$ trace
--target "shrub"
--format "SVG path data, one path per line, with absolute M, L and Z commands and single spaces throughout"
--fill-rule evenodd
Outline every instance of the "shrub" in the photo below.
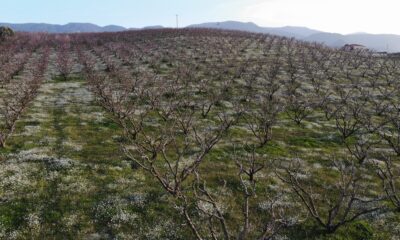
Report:
M 0 28 L 0 40 L 5 40 L 6 38 L 14 36 L 15 33 L 14 32 L 11 28 L 2 26 Z

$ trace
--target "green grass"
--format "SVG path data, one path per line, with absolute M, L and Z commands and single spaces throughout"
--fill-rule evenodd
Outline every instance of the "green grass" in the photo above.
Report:
M 0 233 L 5 232 L 7 237 L 16 231 L 21 238 L 42 239 L 87 239 L 94 234 L 100 235 L 102 239 L 116 239 L 123 234 L 144 239 L 164 239 L 171 238 L 168 230 L 174 229 L 183 240 L 191 237 L 175 209 L 170 197 L 150 175 L 137 168 L 121 151 L 122 130 L 96 102 L 87 90 L 85 81 L 78 77 L 71 77 L 66 81 L 57 77 L 44 85 L 38 97 L 18 123 L 15 131 L 6 148 L 0 150 L 1 157 L 0 164 L 7 166 L 24 153 L 29 152 L 36 161 L 20 160 L 33 170 L 11 171 L 4 175 L 7 178 L 15 176 L 29 179 L 30 184 L 0 190 L 0 197 L 10 194 L 12 198 L 0 203 Z M 300 127 L 289 121 L 283 113 L 273 131 L 273 140 L 263 147 L 256 150 L 258 154 L 263 155 L 267 161 L 279 161 L 287 157 L 293 157 L 300 152 L 308 165 L 317 164 L 327 166 L 332 161 L 325 159 L 334 154 L 340 154 L 344 147 L 338 134 L 334 133 L 321 120 L 319 128 L 307 127 L 307 120 Z M 232 156 L 233 148 L 230 143 L 240 140 L 255 138 L 242 121 L 239 127 L 232 128 L 229 133 L 207 156 L 200 169 L 208 186 L 215 189 L 223 185 L 236 194 L 241 188 L 241 183 L 237 177 L 238 171 Z M 370 222 L 359 221 L 343 228 L 335 234 L 325 234 L 314 221 L 309 220 L 286 231 L 290 239 L 319 239 L 323 240 L 362 239 L 385 239 L 387 229 L 378 234 L 380 229 Z M 269 191 L 271 186 L 276 186 L 280 183 L 274 179 L 268 179 L 264 177 L 257 188 L 259 192 Z M 317 170 L 315 182 L 321 180 L 334 181 L 336 175 Z M 38 216 L 41 226 L 32 226 L 29 219 L 31 215 Z M 238 204 L 242 196 L 237 196 L 226 199 L 229 204 Z M 241 211 L 233 211 L 227 219 L 241 219 Z M 54 162 L 63 160 L 68 162 L 67 166 L 54 166 Z M 26 127 L 34 127 L 34 133 L 26 135 Z M 153 229 L 163 229 L 156 237 L 152 237 Z M 129 221 L 119 220 L 120 215 L 133 218 Z M 162 72 L 168 72 L 168 67 L 163 65 Z M 156 130 L 156 127 L 148 127 L 145 131 Z M 317 113 L 309 118 L 319 119 Z M 82 91 L 82 95 L 74 95 L 77 91 Z M 67 96 L 64 102 L 58 102 Z M 37 118 L 38 114 L 44 117 Z

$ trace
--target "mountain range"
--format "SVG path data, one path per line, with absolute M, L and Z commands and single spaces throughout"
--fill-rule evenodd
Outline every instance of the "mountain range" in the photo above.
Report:
M 332 47 L 340 47 L 346 44 L 360 44 L 376 51 L 400 52 L 400 35 L 388 34 L 379 34 L 357 33 L 345 35 L 336 33 L 330 33 L 303 27 L 288 26 L 284 27 L 278 27 L 274 28 L 270 27 L 263 27 L 251 22 L 226 21 L 222 22 L 213 22 L 190 25 L 186 28 L 207 28 L 233 30 L 270 34 L 288 37 L 293 37 L 300 40 L 323 43 Z M 159 29 L 164 27 L 162 26 L 150 26 L 142 28 L 127 28 L 115 25 L 110 25 L 102 27 L 91 23 L 69 23 L 65 25 L 61 25 L 40 23 L 13 24 L 9 23 L 0 23 L 0 26 L 6 26 L 10 27 L 16 31 L 31 32 L 67 33 L 86 32 L 114 32 L 130 30 L 149 29 Z
M 188 28 L 208 28 L 217 29 L 236 30 L 252 32 L 270 34 L 288 37 L 294 37 L 300 39 L 315 34 L 320 33 L 320 31 L 315 30 L 304 27 L 292 27 L 290 26 L 277 28 L 265 27 L 261 27 L 251 22 L 244 23 L 246 22 L 228 21 L 224 22 L 214 22 L 198 24 L 190 25 L 189 24 Z
M 261 33 L 272 34 L 289 37 L 293 37 L 299 40 L 302 40 L 310 42 L 316 42 L 323 43 L 331 47 L 341 47 L 346 44 L 361 44 L 372 50 L 379 51 L 396 52 L 400 52 L 400 35 L 388 34 L 379 34 L 357 33 L 345 35 L 336 33 L 330 33 L 316 30 L 304 27 L 296 27 L 290 26 L 274 28 L 268 27 L 261 27 L 251 22 L 225 21 L 227 22 L 215 22 L 198 24 L 187 26 L 193 28 L 205 28 L 222 29 L 237 30 Z
M 6 26 L 11 28 L 16 31 L 25 32 L 37 32 L 60 33 L 65 33 L 88 32 L 113 32 L 124 31 L 127 29 L 120 26 L 114 25 L 110 25 L 102 27 L 94 24 L 88 23 L 70 23 L 63 25 L 54 24 L 38 23 L 28 23 L 20 24 L 4 23 L 0 23 L 0 26 Z

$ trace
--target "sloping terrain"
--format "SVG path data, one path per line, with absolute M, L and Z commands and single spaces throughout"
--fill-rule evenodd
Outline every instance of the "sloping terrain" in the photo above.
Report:
M 328 46 L 338 48 L 342 47 L 346 44 L 361 44 L 374 51 L 399 52 L 400 50 L 400 36 L 393 34 L 370 34 L 366 33 L 358 34 L 346 34 L 346 35 L 315 30 L 304 27 L 291 27 L 293 26 L 270 28 L 272 27 L 262 27 L 250 22 L 248 23 L 233 21 L 227 21 L 225 22 L 204 23 L 187 26 L 191 28 L 206 28 L 228 30 L 233 30 L 246 31 L 250 32 L 271 34 L 288 37 L 294 37 L 299 40 L 322 43 Z
M 0 151 L 0 239 L 290 239 L 397 239 L 400 234 L 399 196 L 400 172 L 399 84 L 400 68 L 398 59 L 378 56 L 362 51 L 347 52 L 276 36 L 229 31 L 189 29 L 181 30 L 166 29 L 115 33 L 58 35 L 20 34 L 0 44 L 0 84 L 0 135 L 4 143 Z
M 215 22 L 195 24 L 187 26 L 186 28 L 199 28 L 244 31 L 248 32 L 269 34 L 287 37 L 293 37 L 299 40 L 322 43 L 331 47 L 339 48 L 347 44 L 361 44 L 374 51 L 400 52 L 400 40 L 398 35 L 390 34 L 369 34 L 365 33 L 359 34 L 350 34 L 344 35 L 336 33 L 330 33 L 312 29 L 305 27 L 290 26 L 282 27 L 262 27 L 251 22 L 225 21 L 223 22 Z M 151 26 L 140 28 L 127 28 L 115 25 L 111 25 L 102 27 L 94 24 L 86 23 L 69 23 L 64 25 L 37 23 L 16 24 L 8 23 L 0 23 L 0 26 L 6 26 L 10 27 L 16 31 L 27 32 L 69 33 L 92 32 L 116 32 L 132 30 L 159 29 L 163 29 L 163 26 Z

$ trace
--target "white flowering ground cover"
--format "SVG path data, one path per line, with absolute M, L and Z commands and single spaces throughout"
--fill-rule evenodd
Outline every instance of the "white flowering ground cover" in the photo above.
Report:
M 66 82 L 56 78 L 49 79 L 41 86 L 40 93 L 19 122 L 15 133 L 11 139 L 7 148 L 3 150 L 0 166 L 0 239 L 167 239 L 176 239 L 183 235 L 181 231 L 181 223 L 171 218 L 176 212 L 165 203 L 169 198 L 162 192 L 154 181 L 136 169 L 124 156 L 120 148 L 121 135 L 120 130 L 96 103 L 92 94 L 87 88 L 86 82 L 78 78 L 72 78 Z M 314 151 L 309 153 L 310 159 L 316 154 L 324 154 L 327 150 L 316 146 L 301 135 L 308 134 L 320 134 L 320 127 L 315 126 L 302 129 L 293 128 L 293 132 L 300 131 L 298 139 L 294 138 L 288 144 L 306 153 L 308 148 L 313 147 Z M 270 153 L 275 154 L 282 154 L 288 146 L 287 142 L 277 140 Z M 224 152 L 215 151 L 212 156 L 218 159 L 223 159 Z M 217 189 L 221 194 L 231 197 L 225 189 Z M 393 222 L 392 231 L 400 232 L 400 228 Z M 317 170 L 322 164 L 310 162 Z M 239 135 L 243 129 L 237 128 L 232 131 Z M 278 126 L 275 131 L 279 137 L 282 130 Z M 292 204 L 286 198 L 280 204 Z M 376 223 L 388 227 L 385 221 Z M 267 202 L 259 208 L 268 208 Z M 284 135 L 277 138 L 285 139 Z M 270 185 L 277 188 L 280 186 Z
M 175 224 L 171 219 L 159 218 L 160 213 L 156 211 L 149 200 L 159 194 L 150 186 L 145 184 L 144 176 L 132 168 L 130 163 L 124 159 L 119 146 L 119 128 L 111 122 L 99 106 L 95 104 L 92 94 L 87 90 L 85 82 L 77 78 L 66 82 L 52 79 L 44 83 L 37 98 L 19 122 L 15 133 L 3 151 L 0 163 L 0 239 L 127 239 L 142 237 L 158 238 L 166 234 L 165 229 Z M 168 235 L 173 236 L 175 231 L 167 231 Z
M 370 128 L 386 118 L 378 115 L 370 121 L 347 113 L 362 101 L 366 116 L 382 107 L 373 87 L 365 104 L 366 87 L 356 90 L 356 79 L 384 86 L 382 95 L 391 89 L 398 94 L 398 89 L 380 79 L 375 83 L 375 76 L 360 78 L 361 71 L 347 66 L 340 70 L 329 65 L 320 81 L 310 85 L 312 78 L 303 74 L 309 62 L 307 51 L 317 55 L 331 53 L 332 62 L 338 64 L 350 54 L 290 40 L 269 38 L 255 44 L 250 36 L 240 39 L 212 35 L 168 38 L 150 36 L 145 42 L 141 36 L 129 43 L 136 33 L 94 36 L 78 35 L 54 36 L 54 42 L 60 37 L 64 47 L 49 42 L 49 64 L 38 94 L 24 111 L 5 147 L 0 150 L 0 239 L 195 239 L 189 227 L 192 222 L 206 237 L 197 239 L 223 239 L 223 225 L 232 233 L 230 239 L 236 239 L 236 233 L 248 236 L 237 239 L 251 239 L 265 231 L 270 232 L 260 239 L 316 239 L 320 240 L 363 239 L 400 239 L 400 214 L 387 199 L 384 192 L 376 171 L 382 164 L 381 153 L 393 153 L 393 149 L 382 139 L 371 146 L 365 144 L 369 139 L 376 141 L 380 136 L 371 137 Z M 342 139 L 340 123 L 350 124 L 355 121 L 362 129 L 359 135 Z M 231 119 L 235 119 L 228 131 L 222 131 L 218 141 L 209 152 L 206 146 L 213 141 L 204 140 Z M 72 69 L 63 75 L 58 64 L 63 54 Z M 350 148 L 354 145 L 361 153 L 368 152 L 364 159 L 356 161 Z M 197 167 L 191 168 L 200 149 L 207 149 L 206 154 Z M 301 197 L 301 186 L 307 197 L 316 203 L 317 213 Z M 274 101 L 266 92 L 276 85 L 282 85 Z M 393 165 L 396 187 L 399 179 L 397 155 Z M 248 229 L 244 231 L 245 205 L 250 211 Z M 152 152 L 160 137 L 170 142 Z M 282 65 L 275 78 L 269 76 L 273 69 L 275 63 Z M 342 83 L 354 99 L 348 100 L 347 95 L 337 83 Z M 355 199 L 339 198 L 354 190 Z M 398 61 L 389 62 L 383 65 L 390 70 L 391 63 L 397 68 Z M 389 127 L 394 135 L 383 135 L 391 139 L 400 133 Z M 142 127 L 137 135 L 130 133 L 138 125 Z M 26 70 L 17 73 L 15 80 L 30 71 Z M 317 75 L 325 68 L 324 64 L 315 69 Z M 377 208 L 373 211 L 355 215 L 362 210 Z M 327 94 L 316 91 L 319 83 Z M 338 228 L 331 227 L 341 221 L 347 222 Z M 390 102 L 398 105 L 398 98 L 392 97 Z M 300 93 L 289 90 L 302 86 Z M 339 75 L 333 80 L 329 79 L 332 73 Z M 326 224 L 315 214 L 329 220 Z M 173 168 L 169 159 L 177 159 Z M 242 66 L 249 68 L 240 74 Z M 184 220 L 184 214 L 193 220 Z M 350 68 L 354 72 L 346 77 Z M 70 45 L 71 37 L 77 38 Z

